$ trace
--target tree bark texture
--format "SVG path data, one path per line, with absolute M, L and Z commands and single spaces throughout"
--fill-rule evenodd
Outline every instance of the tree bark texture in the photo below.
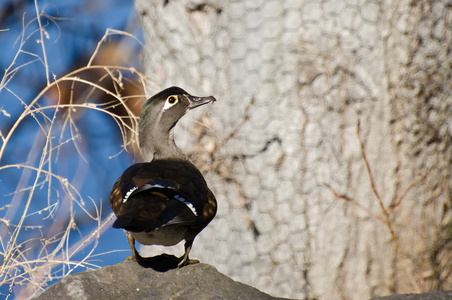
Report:
M 192 256 L 212 264 L 225 274 L 276 296 L 311 299 L 366 299 L 390 294 L 452 288 L 451 154 L 452 110 L 452 6 L 450 1 L 404 0 L 399 1 L 271 0 L 218 1 L 136 0 L 135 4 L 145 35 L 144 60 L 147 75 L 162 88 L 177 84 L 192 94 L 215 96 L 219 101 L 207 109 L 198 111 L 178 125 L 176 140 L 203 171 L 219 203 L 218 215 L 195 241 Z M 149 95 L 160 88 L 149 86 Z

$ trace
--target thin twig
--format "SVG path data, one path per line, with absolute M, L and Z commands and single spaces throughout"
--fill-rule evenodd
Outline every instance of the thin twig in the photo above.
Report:
M 37 167 L 34 160 L 23 164 L 0 164 L 0 171 L 15 168 L 35 171 L 30 173 L 34 177 L 31 186 L 15 191 L 26 195 L 17 224 L 10 224 L 11 216 L 15 216 L 14 207 L 8 209 L 5 215 L 11 215 L 0 220 L 4 236 L 0 236 L 0 254 L 3 258 L 0 267 L 0 285 L 29 285 L 15 296 L 26 298 L 47 286 L 47 282 L 54 279 L 57 271 L 62 271 L 64 277 L 78 267 L 98 267 L 88 262 L 97 246 L 99 237 L 108 227 L 112 215 L 101 221 L 102 202 L 99 206 L 91 198 L 94 212 L 88 208 L 74 181 L 70 182 L 66 178 L 54 173 L 54 163 L 58 156 L 52 151 L 57 151 L 65 144 L 76 139 L 80 134 L 77 130 L 71 109 L 81 108 L 95 110 L 108 114 L 115 121 L 123 136 L 125 146 L 129 143 L 126 133 L 129 131 L 136 132 L 137 119 L 126 104 L 126 99 L 119 94 L 124 80 L 122 70 L 136 75 L 143 87 L 150 82 L 155 84 L 151 79 L 133 68 L 104 65 L 90 66 L 99 49 L 96 49 L 87 66 L 75 70 L 60 78 L 55 78 L 51 81 L 45 42 L 46 37 L 45 24 L 41 24 L 41 17 L 45 17 L 39 10 L 38 1 L 34 0 L 36 17 L 26 24 L 23 17 L 23 31 L 19 38 L 19 49 L 11 64 L 6 68 L 0 83 L 0 91 L 6 89 L 23 105 L 23 109 L 7 132 L 0 132 L 2 144 L 0 148 L 0 158 L 1 162 L 6 148 L 22 123 L 30 115 L 37 124 L 39 135 L 44 136 L 42 149 L 38 152 Z M 25 101 L 7 86 L 15 75 L 23 68 L 38 61 L 45 66 L 46 86 L 30 101 Z M 90 103 L 61 105 L 60 100 L 62 95 L 59 84 L 65 81 L 71 81 L 73 86 L 75 82 L 84 84 L 109 95 L 116 100 L 119 104 L 108 103 L 102 104 Z M 89 235 L 82 236 L 78 243 L 72 244 L 73 231 L 78 229 L 75 222 L 75 209 L 78 205 L 79 211 L 98 223 Z M 96 83 L 80 78 L 78 73 L 102 68 L 105 72 L 104 77 L 109 77 L 113 80 L 115 91 L 110 91 Z M 69 130 L 72 135 L 70 139 L 61 138 L 55 143 L 56 126 L 58 110 L 69 107 L 67 118 L 58 130 Z M 38 34 L 43 54 L 39 55 L 22 50 L 25 42 Z M 29 217 L 35 217 L 45 212 L 49 216 L 43 216 L 43 220 L 55 219 L 50 230 L 41 226 L 31 226 L 27 224 Z M 33 204 L 38 190 L 43 190 L 47 183 L 47 207 L 43 208 L 39 206 L 36 210 Z M 43 96 L 55 87 L 58 94 L 58 103 L 54 105 L 40 105 Z M 128 117 L 118 116 L 107 110 L 111 105 L 123 105 Z M 38 235 L 23 241 L 24 230 L 39 230 Z M 74 256 L 89 245 L 91 245 L 80 261 L 74 261 Z M 54 203 L 49 203 L 53 192 L 57 192 L 57 199 L 65 199 L 62 206 L 58 200 Z M 132 35 L 121 31 L 111 30 L 105 35 L 118 34 L 132 37 Z M 20 55 L 26 56 L 27 60 L 22 64 L 16 64 Z M 24 30 L 37 23 L 38 29 Z M 52 212 L 58 206 L 59 211 L 54 216 Z M 66 217 L 70 218 L 68 222 L 60 222 Z M 9 114 L 0 109 L 0 113 Z M 55 270 L 58 265 L 61 270 Z
M 254 97 L 252 97 L 249 102 L 245 109 L 242 120 L 240 121 L 228 135 L 217 144 L 216 143 L 214 147 L 210 154 L 211 157 L 217 152 L 234 137 L 243 126 L 249 119 L 249 114 L 250 108 L 254 105 L 255 101 Z
M 47 55 L 45 45 L 44 33 L 44 29 L 41 22 L 41 14 L 39 13 L 38 2 L 37 0 L 34 0 L 35 7 L 36 13 L 37 18 L 36 19 L 38 23 L 40 35 L 40 40 L 39 40 L 41 45 L 44 63 L 46 79 L 48 86 L 50 83 L 50 79 L 48 63 L 47 59 Z
M 389 212 L 390 215 L 396 207 L 399 206 L 404 199 L 412 188 L 416 186 L 425 180 L 427 176 L 427 174 L 426 174 L 422 176 L 417 180 L 410 185 L 399 198 L 397 202 L 391 206 L 388 212 Z
M 372 190 L 377 199 L 379 204 L 382 211 L 386 216 L 386 217 L 390 215 L 389 214 L 383 203 L 382 199 L 379 194 L 376 187 L 374 178 L 372 172 L 365 150 L 363 142 L 360 135 L 360 120 L 358 120 L 357 125 L 357 135 L 360 146 L 361 152 L 367 171 L 369 177 Z
M 143 45 L 140 40 L 133 35 L 129 33 L 124 31 L 107 28 L 106 32 L 98 43 L 87 65 L 89 67 L 91 66 L 95 57 L 99 51 L 101 46 L 110 35 L 122 35 L 130 37 L 136 40 L 139 44 L 143 46 Z
M 386 222 L 384 219 L 376 214 L 368 208 L 357 202 L 345 195 L 340 194 L 330 185 L 326 183 L 323 183 L 323 185 L 327 187 L 334 195 L 334 196 L 347 202 L 349 202 L 353 204 L 355 206 L 365 211 L 376 219 L 380 221 L 385 224 Z

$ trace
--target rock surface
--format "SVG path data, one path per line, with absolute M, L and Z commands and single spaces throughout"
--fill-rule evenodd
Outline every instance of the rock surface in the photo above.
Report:
M 431 292 L 420 294 L 405 294 L 395 295 L 383 297 L 374 298 L 371 300 L 451 300 L 452 298 L 452 291 L 433 291 L 435 292 Z
M 127 260 L 118 264 L 102 268 L 98 270 L 79 273 L 67 276 L 44 292 L 36 298 L 40 300 L 59 299 L 75 299 L 80 300 L 103 299 L 219 299 L 283 299 L 273 297 L 245 284 L 233 280 L 209 265 L 201 263 L 174 269 L 164 270 L 150 266 L 146 267 L 139 266 L 136 262 Z

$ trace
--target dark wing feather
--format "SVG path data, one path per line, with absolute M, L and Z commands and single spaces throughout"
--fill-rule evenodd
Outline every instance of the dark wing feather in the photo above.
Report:
M 167 161 L 154 161 L 150 163 L 135 164 L 127 169 L 114 185 L 110 197 L 110 201 L 117 218 L 113 226 L 135 232 L 150 231 L 166 225 L 177 224 L 193 225 L 207 223 L 205 211 L 205 205 L 213 196 L 208 189 L 204 179 L 199 171 L 190 162 L 165 160 Z

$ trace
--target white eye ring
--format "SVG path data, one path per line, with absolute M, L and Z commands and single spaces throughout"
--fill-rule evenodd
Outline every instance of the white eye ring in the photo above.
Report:
M 163 110 L 165 110 L 173 106 L 178 103 L 178 97 L 174 95 L 172 95 L 168 97 L 163 108 Z

